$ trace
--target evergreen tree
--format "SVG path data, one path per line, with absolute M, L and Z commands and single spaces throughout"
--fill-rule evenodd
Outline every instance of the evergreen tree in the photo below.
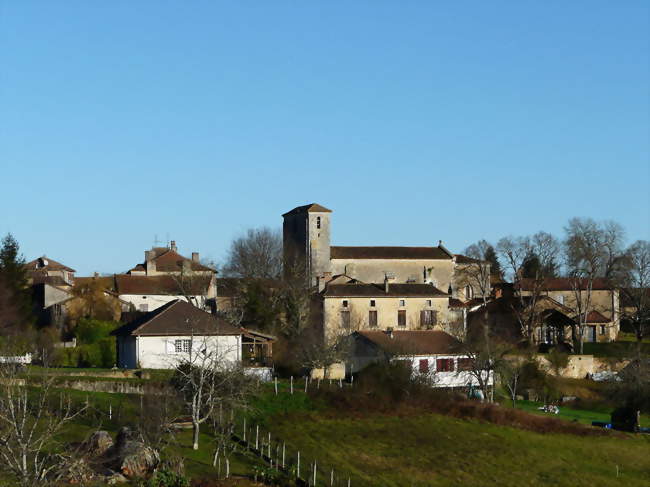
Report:
M 28 286 L 27 271 L 25 267 L 25 259 L 20 253 L 18 242 L 11 234 L 7 234 L 3 239 L 0 249 L 0 280 L 3 284 L 4 291 L 7 296 L 7 303 L 11 305 L 12 310 L 11 314 L 18 323 L 26 328 L 30 326 L 33 322 L 32 305 L 32 297 L 31 290 Z M 4 315 L 3 310 L 0 310 L 0 316 Z
M 502 270 L 495 250 L 493 246 L 489 245 L 485 252 L 485 258 L 490 264 L 490 272 L 492 276 L 496 276 L 502 279 Z

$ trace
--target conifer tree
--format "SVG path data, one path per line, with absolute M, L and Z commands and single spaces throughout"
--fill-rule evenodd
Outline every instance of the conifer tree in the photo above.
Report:
M 33 323 L 31 290 L 28 286 L 27 273 L 25 266 L 25 259 L 20 253 L 18 242 L 11 234 L 7 234 L 2 240 L 2 244 L 0 248 L 0 279 L 3 297 L 0 301 L 0 328 L 7 330 L 17 328 L 27 330 Z

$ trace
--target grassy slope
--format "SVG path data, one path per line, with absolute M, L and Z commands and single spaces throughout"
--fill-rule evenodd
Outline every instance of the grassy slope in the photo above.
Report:
M 353 474 L 356 486 L 425 486 L 482 485 L 520 486 L 524 485 L 591 486 L 600 485 L 647 486 L 650 478 L 650 437 L 590 438 L 562 435 L 544 435 L 511 428 L 429 414 L 412 417 L 373 416 L 359 419 L 334 418 L 312 415 L 279 417 L 272 423 L 271 430 L 301 450 L 304 457 L 318 458 L 320 463 L 330 465 Z M 616 477 L 616 465 L 620 468 L 620 477 Z

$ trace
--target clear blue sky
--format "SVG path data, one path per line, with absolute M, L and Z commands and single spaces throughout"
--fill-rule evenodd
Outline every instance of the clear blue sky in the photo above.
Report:
M 281 214 L 297 205 L 317 201 L 333 210 L 333 243 L 341 245 L 429 245 L 441 239 L 456 253 L 473 241 L 545 230 L 559 234 L 572 215 L 617 220 L 627 228 L 629 239 L 650 238 L 650 38 L 649 1 L 346 1 L 58 1 L 0 0 L 0 233 L 13 232 L 29 260 L 44 253 L 77 269 L 79 273 L 123 271 L 143 259 L 143 251 L 158 240 L 175 239 L 184 254 L 195 250 L 219 260 L 232 239 L 249 226 L 281 226 Z

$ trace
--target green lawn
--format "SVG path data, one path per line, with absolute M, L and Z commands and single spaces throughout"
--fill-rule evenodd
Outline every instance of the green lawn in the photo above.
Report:
M 650 478 L 650 437 L 583 437 L 554 434 L 539 434 L 517 429 L 429 414 L 412 417 L 375 416 L 348 418 L 328 418 L 321 415 L 285 416 L 274 421 L 270 430 L 301 450 L 303 459 L 315 459 L 327 469 L 332 465 L 345 476 L 350 475 L 355 486 L 420 486 L 493 485 L 518 487 L 543 485 L 566 486 L 647 486 Z
M 600 410 L 588 410 L 576 409 L 564 406 L 559 407 L 560 411 L 557 415 L 544 412 L 538 409 L 543 403 L 521 400 L 517 402 L 517 408 L 528 412 L 545 416 L 550 416 L 571 421 L 577 421 L 582 424 L 591 425 L 592 421 L 596 421 L 610 423 L 611 408 L 603 408 Z M 641 426 L 646 427 L 650 427 L 650 416 L 646 415 L 641 415 Z M 504 402 L 503 405 L 509 405 L 509 402 Z

